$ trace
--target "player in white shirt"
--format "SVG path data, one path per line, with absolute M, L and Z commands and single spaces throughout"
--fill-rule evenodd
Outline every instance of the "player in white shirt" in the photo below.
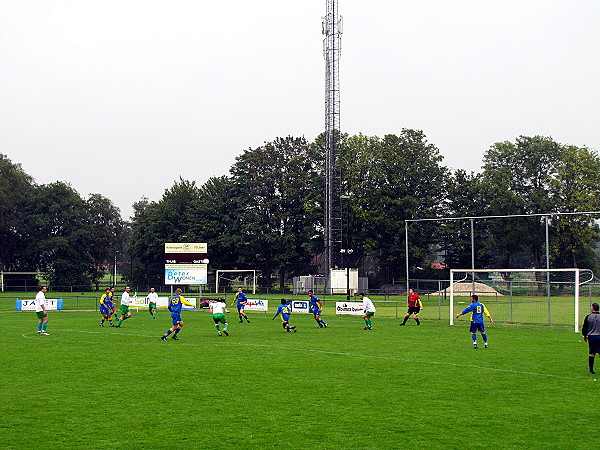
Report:
M 121 327 L 123 321 L 131 317 L 131 313 L 129 310 L 129 306 L 131 302 L 129 293 L 131 287 L 127 286 L 121 297 L 120 312 L 121 316 L 118 322 L 117 327 Z
M 362 301 L 362 309 L 364 312 L 363 318 L 365 322 L 366 326 L 365 326 L 364 330 L 372 330 L 372 323 L 371 318 L 376 311 L 375 307 L 372 301 L 362 293 L 360 293 L 360 298 Z
M 157 306 L 158 300 L 158 295 L 155 291 L 155 288 L 151 288 L 149 293 L 146 297 L 147 301 L 148 299 L 149 312 L 153 318 L 154 319 L 156 319 Z
M 38 326 L 37 335 L 50 335 L 47 332 L 48 317 L 46 309 L 46 305 L 45 292 L 47 292 L 47 286 L 41 286 L 35 298 L 34 302 L 36 314 L 38 318 Z
M 224 299 L 220 297 L 216 302 L 210 302 L 210 312 L 212 315 L 218 335 L 222 336 L 219 323 L 223 324 L 223 333 L 227 336 L 229 336 L 228 330 L 228 323 L 226 319 L 225 313 L 230 313 L 226 308 L 226 304 Z

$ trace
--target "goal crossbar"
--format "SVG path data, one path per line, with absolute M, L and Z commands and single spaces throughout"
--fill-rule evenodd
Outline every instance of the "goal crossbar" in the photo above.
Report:
M 593 280 L 594 276 L 591 270 L 587 269 L 572 268 L 550 269 L 498 269 L 494 268 L 482 269 L 474 269 L 450 269 L 450 284 L 449 288 L 450 294 L 450 300 L 449 304 L 450 308 L 450 325 L 454 325 L 454 319 L 455 315 L 454 306 L 454 299 L 455 295 L 454 288 L 455 284 L 467 280 L 471 276 L 474 287 L 475 285 L 475 273 L 558 273 L 565 272 L 574 274 L 572 284 L 574 292 L 574 331 L 579 333 L 579 312 L 580 286 Z M 582 272 L 591 276 L 584 281 L 580 280 Z M 466 274 L 459 279 L 455 280 L 455 274 Z M 549 277 L 546 277 L 546 283 L 549 283 Z

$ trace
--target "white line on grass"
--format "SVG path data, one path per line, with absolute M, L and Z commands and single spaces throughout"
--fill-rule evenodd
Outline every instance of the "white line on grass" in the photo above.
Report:
M 471 364 L 460 364 L 458 363 L 426 360 L 421 360 L 404 358 L 353 353 L 311 349 L 293 348 L 287 347 L 300 352 L 307 352 L 338 356 L 345 356 L 358 358 L 388 360 L 393 361 L 430 365 L 447 366 L 465 368 L 470 368 L 500 372 L 561 379 L 575 381 L 577 378 L 563 376 L 545 373 L 541 373 L 529 371 L 522 371 L 483 366 Z M 54 329 L 53 331 L 93 334 L 107 334 L 148 338 L 159 339 L 160 337 L 156 335 L 144 335 L 128 333 L 99 331 L 69 330 Z M 275 348 L 274 346 L 266 344 L 245 343 L 233 342 L 226 339 L 220 341 L 220 345 L 231 345 L 268 348 Z M 37 337 L 34 331 L 21 335 L 25 338 L 30 338 Z M 186 341 L 185 344 L 194 344 L 194 342 Z M 205 341 L 199 345 L 207 345 Z

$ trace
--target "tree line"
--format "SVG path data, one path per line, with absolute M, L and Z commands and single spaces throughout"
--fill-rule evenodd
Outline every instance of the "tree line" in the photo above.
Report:
M 65 181 L 40 186 L 16 164 L 0 153 L 0 265 L 4 270 L 45 271 L 52 285 L 96 285 L 117 251 L 128 256 L 129 263 L 120 270 L 132 284 L 144 286 L 164 284 L 164 242 L 208 242 L 210 269 L 259 268 L 263 287 L 286 283 L 292 276 L 321 273 L 320 258 L 323 251 L 324 138 L 322 134 L 312 142 L 296 137 L 277 138 L 256 148 L 249 148 L 237 157 L 228 175 L 212 177 L 200 186 L 193 180 L 178 179 L 156 202 L 143 197 L 133 205 L 134 214 L 130 222 L 124 222 L 112 201 L 96 193 L 83 198 Z M 557 214 L 600 210 L 600 157 L 590 148 L 563 145 L 546 136 L 520 136 L 514 141 L 496 142 L 485 152 L 481 172 L 453 171 L 443 165 L 443 156 L 420 130 L 403 129 L 401 133 L 382 136 L 340 135 L 338 139 L 343 247 L 355 250 L 345 264 L 359 268 L 375 287 L 405 277 L 405 220 L 425 218 L 518 215 L 524 217 L 477 220 L 475 230 L 477 267 L 545 267 L 545 218 L 532 214 L 551 214 L 548 219 L 551 267 L 597 268 L 599 231 L 595 215 L 573 215 Z M 443 262 L 447 268 L 471 267 L 471 226 L 470 221 L 413 222 L 408 228 L 410 271 L 420 270 L 420 277 L 446 278 L 447 274 L 431 268 L 431 262 Z

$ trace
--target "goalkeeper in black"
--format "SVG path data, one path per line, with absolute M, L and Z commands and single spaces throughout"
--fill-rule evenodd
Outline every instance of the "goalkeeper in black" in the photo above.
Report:
M 585 317 L 582 329 L 582 334 L 584 338 L 584 341 L 588 342 L 589 350 L 589 370 L 590 374 L 595 374 L 594 365 L 595 356 L 600 350 L 600 305 L 594 301 L 591 306 L 591 313 Z

